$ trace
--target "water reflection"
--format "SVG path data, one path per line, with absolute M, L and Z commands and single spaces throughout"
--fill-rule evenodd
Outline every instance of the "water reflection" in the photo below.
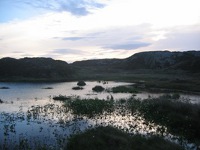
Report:
M 0 104 L 0 149 L 13 149 L 20 146 L 28 149 L 28 145 L 33 149 L 45 144 L 50 149 L 58 149 L 64 145 L 67 137 L 70 137 L 70 135 L 99 125 L 104 126 L 110 125 L 124 130 L 131 133 L 139 133 L 149 135 L 156 134 L 163 135 L 170 138 L 175 138 L 166 132 L 166 128 L 144 120 L 144 118 L 137 113 L 131 114 L 124 104 L 119 104 L 121 99 L 126 99 L 132 96 L 132 94 L 126 93 L 110 93 L 106 92 L 98 93 L 92 91 L 92 88 L 97 85 L 100 85 L 107 89 L 117 86 L 125 85 L 129 85 L 132 83 L 114 82 L 103 83 L 95 82 L 86 82 L 86 85 L 83 90 L 73 90 L 72 88 L 76 86 L 77 82 L 68 82 L 64 83 L 0 83 L 0 87 L 9 87 L 9 89 L 0 90 L 0 98 L 4 102 Z M 84 98 L 112 99 L 116 100 L 115 109 L 111 112 L 105 112 L 102 114 L 96 115 L 92 117 L 88 117 L 84 115 L 75 115 L 70 108 L 63 106 L 63 102 L 53 100 L 53 96 L 60 95 L 58 94 L 67 95 L 65 96 Z M 153 94 L 151 93 L 143 92 L 138 94 L 134 97 L 144 99 L 150 97 L 158 97 L 162 95 L 162 93 Z M 191 96 L 182 94 L 180 98 L 192 99 L 196 103 L 195 99 L 200 100 L 199 96 Z
M 17 113 L 6 113 L 2 112 L 0 116 L 0 121 L 1 123 L 0 127 L 2 131 L 0 135 L 1 141 L 11 149 L 17 144 L 14 143 L 20 143 L 20 139 L 27 140 L 28 144 L 35 148 L 31 143 L 36 142 L 41 142 L 49 146 L 53 146 L 55 149 L 61 147 L 65 144 L 65 139 L 71 135 L 75 133 L 80 132 L 86 129 L 101 125 L 101 126 L 105 126 L 110 125 L 124 130 L 128 132 L 134 133 L 151 134 L 159 134 L 159 128 L 161 127 L 152 123 L 148 123 L 140 116 L 137 113 L 133 115 L 128 110 L 122 111 L 122 109 L 117 109 L 110 113 L 104 112 L 103 114 L 92 116 L 94 117 L 88 117 L 84 115 L 79 115 L 73 114 L 70 109 L 62 105 L 58 105 L 53 103 L 51 103 L 44 105 L 34 105 L 25 112 L 23 112 L 21 106 L 20 109 Z

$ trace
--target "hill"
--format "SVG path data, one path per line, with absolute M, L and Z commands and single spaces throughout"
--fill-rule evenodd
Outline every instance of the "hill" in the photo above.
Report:
M 161 74 L 164 74 L 163 77 L 169 72 L 174 79 L 175 74 L 180 77 L 180 72 L 183 79 L 186 74 L 188 78 L 195 75 L 195 78 L 199 76 L 200 72 L 200 52 L 198 51 L 177 52 L 161 51 L 152 51 L 150 52 L 145 52 L 137 53 L 127 58 L 123 59 L 101 59 L 91 60 L 77 61 L 71 64 L 69 64 L 66 62 L 49 58 L 24 58 L 20 59 L 8 58 L 4 58 L 0 59 L 0 81 L 60 81 L 85 80 L 120 80 L 135 81 L 135 79 L 147 79 L 161 77 Z
M 177 52 L 161 51 L 153 51 L 149 52 L 145 52 L 137 53 L 125 59 L 101 59 L 91 60 L 79 61 L 75 62 L 71 65 L 81 67 L 97 67 L 107 69 L 118 69 L 131 70 L 141 69 L 162 70 L 182 70 L 192 72 L 200 72 L 200 68 L 199 63 L 200 65 L 200 52 L 198 51 Z
M 173 70 L 178 69 L 188 71 L 196 72 L 200 72 L 200 65 L 199 67 L 200 61 L 200 52 L 198 51 L 177 52 L 162 51 L 157 51 L 153 52 L 148 52 L 138 53 L 126 59 L 125 60 L 123 66 L 129 69 L 156 69 Z
M 24 80 L 25 81 L 29 80 L 38 81 L 48 80 L 55 81 L 64 80 L 68 80 L 71 78 L 73 70 L 72 69 L 66 62 L 58 60 L 54 60 L 50 58 L 24 58 L 20 59 L 8 58 L 4 58 L 0 59 L 0 76 L 1 80 L 9 81 L 12 80 L 16 81 L 20 81 Z

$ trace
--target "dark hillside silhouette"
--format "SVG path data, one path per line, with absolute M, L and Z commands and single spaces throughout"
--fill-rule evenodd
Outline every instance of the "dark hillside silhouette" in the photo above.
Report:
M 1 81 L 17 80 L 21 81 L 26 80 L 36 80 L 41 81 L 39 80 L 58 81 L 67 81 L 75 79 L 78 80 L 82 80 L 81 76 L 89 74 L 92 75 L 93 73 L 97 75 L 100 74 L 113 73 L 117 76 L 118 73 L 130 73 L 135 70 L 141 70 L 145 73 L 151 71 L 160 71 L 163 73 L 166 71 L 176 71 L 178 70 L 190 73 L 200 73 L 200 52 L 198 51 L 177 52 L 161 51 L 153 51 L 149 52 L 143 52 L 135 54 L 125 59 L 101 59 L 91 60 L 77 61 L 71 64 L 69 64 L 66 62 L 58 60 L 54 60 L 51 58 L 24 58 L 20 59 L 8 58 L 4 58 L 0 59 L 0 75 Z
M 54 60 L 50 58 L 27 58 L 19 59 L 7 58 L 4 58 L 0 59 L 0 77 L 3 78 L 26 78 L 45 79 L 54 79 L 52 80 L 61 79 L 66 79 L 71 77 L 73 72 L 71 68 L 66 62 L 58 60 Z
M 141 69 L 162 70 L 182 70 L 192 72 L 200 72 L 200 52 L 198 51 L 177 52 L 161 51 L 152 51 L 150 52 L 145 52 L 137 53 L 125 59 L 102 59 L 90 60 L 78 61 L 73 63 L 72 66 L 85 67 L 93 67 L 106 68 L 117 69 L 130 70 Z

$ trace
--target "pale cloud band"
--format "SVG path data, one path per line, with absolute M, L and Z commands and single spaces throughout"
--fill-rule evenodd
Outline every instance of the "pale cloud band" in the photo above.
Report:
M 151 44 L 149 43 L 136 43 L 132 42 L 132 43 L 117 45 L 109 45 L 111 46 L 104 47 L 102 48 L 109 49 L 113 49 L 116 50 L 114 49 L 128 50 L 132 50 L 137 49 L 143 47 L 149 46 Z

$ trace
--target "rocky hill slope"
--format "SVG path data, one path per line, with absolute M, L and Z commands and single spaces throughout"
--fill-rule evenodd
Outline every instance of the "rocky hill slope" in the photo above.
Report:
M 127 70 L 142 69 L 163 70 L 176 70 L 176 69 L 188 71 L 193 72 L 200 72 L 200 51 L 195 51 L 179 52 L 159 51 L 152 51 L 150 52 L 143 52 L 135 54 L 125 59 L 101 59 L 91 60 L 79 61 L 75 62 L 72 64 L 73 66 L 86 67 L 100 67 L 122 69 Z

